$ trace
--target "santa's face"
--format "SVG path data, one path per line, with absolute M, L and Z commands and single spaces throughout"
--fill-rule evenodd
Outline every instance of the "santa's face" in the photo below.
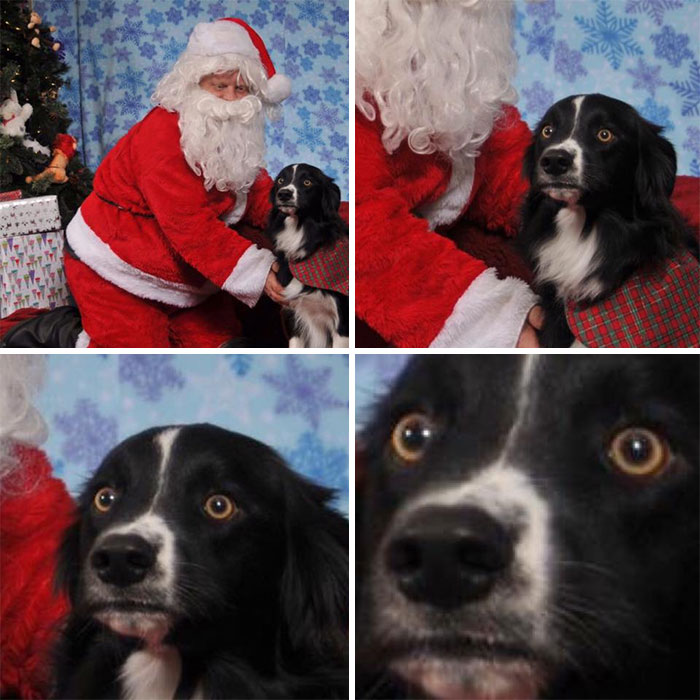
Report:
M 202 89 L 219 98 L 228 101 L 233 101 L 241 99 L 250 94 L 250 89 L 243 80 L 238 69 L 224 73 L 212 74 L 206 75 L 200 79 L 199 85 Z

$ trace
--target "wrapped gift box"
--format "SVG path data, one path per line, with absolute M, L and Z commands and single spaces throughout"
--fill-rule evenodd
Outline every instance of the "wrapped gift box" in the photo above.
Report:
M 64 235 L 62 231 L 56 195 L 0 202 L 0 319 L 19 309 L 28 308 L 53 308 L 66 303 L 68 295 L 63 264 Z

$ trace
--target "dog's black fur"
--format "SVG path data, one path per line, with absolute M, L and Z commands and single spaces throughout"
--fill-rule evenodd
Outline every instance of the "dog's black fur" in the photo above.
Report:
M 571 344 L 573 337 L 566 323 L 564 304 L 567 298 L 590 302 L 605 298 L 637 270 L 660 263 L 688 245 L 697 257 L 697 246 L 681 216 L 670 202 L 676 175 L 676 157 L 673 145 L 661 135 L 662 128 L 644 119 L 627 103 L 599 94 L 583 96 L 575 128 L 575 95 L 553 104 L 538 125 L 524 160 L 524 174 L 532 184 L 522 212 L 521 245 L 535 273 L 536 291 L 540 294 L 545 310 L 545 323 L 539 337 L 544 347 L 565 347 Z M 557 235 L 556 216 L 568 205 L 547 192 L 558 191 L 574 196 L 573 206 L 582 208 L 585 221 L 579 238 L 586 241 L 595 227 L 598 234 L 597 252 L 585 278 L 577 285 L 563 286 L 567 271 L 562 269 L 560 279 L 543 276 L 539 268 L 541 247 Z M 581 147 L 582 161 L 581 173 L 576 173 L 575 163 L 570 161 L 577 147 Z M 613 135 L 609 143 L 598 139 L 602 129 Z M 548 138 L 542 133 L 546 126 L 552 130 Z M 559 148 L 563 141 L 569 141 L 569 147 Z M 589 287 L 595 281 L 595 291 Z
M 338 213 L 341 200 L 340 190 L 333 180 L 319 169 L 307 163 L 288 165 L 277 176 L 270 194 L 272 206 L 266 233 L 273 243 L 279 265 L 278 280 L 286 289 L 294 281 L 288 261 L 300 261 L 310 257 L 323 246 L 331 246 L 340 238 L 349 236 L 347 225 Z M 288 338 L 300 338 L 308 343 L 325 336 L 324 346 L 331 346 L 335 335 L 347 339 L 349 332 L 349 300 L 345 295 L 331 290 L 318 290 L 295 281 L 294 301 L 283 312 Z M 337 318 L 331 325 L 328 321 L 329 312 L 318 314 L 318 307 L 328 307 L 332 302 Z M 309 299 L 313 295 L 315 302 Z
M 440 681 L 426 676 L 427 663 L 466 664 L 481 659 L 505 665 L 518 660 L 531 670 L 512 673 L 505 689 L 488 695 L 468 672 L 487 674 L 465 665 L 444 697 L 487 698 L 698 698 L 698 650 L 699 362 L 695 356 L 539 356 L 531 367 L 530 382 L 524 383 L 526 360 L 521 356 L 425 356 L 414 359 L 378 406 L 359 440 L 357 510 L 357 697 L 426 697 L 425 683 L 438 688 L 450 679 L 445 666 Z M 516 479 L 471 492 L 502 457 L 505 466 L 536 490 L 549 513 L 541 568 L 549 593 L 531 609 L 526 606 L 532 582 L 517 549 L 538 520 Z M 645 426 L 669 444 L 669 465 L 652 477 L 629 475 L 616 467 L 608 450 L 614 435 L 628 426 Z M 433 427 L 418 461 L 406 464 L 393 449 L 392 434 L 402 416 L 417 412 L 429 417 Z M 462 543 L 454 572 L 443 555 L 452 536 Z M 424 535 L 431 546 L 424 551 L 406 544 Z M 464 488 L 462 500 L 443 496 Z M 543 620 L 546 628 L 540 636 L 534 631 Z M 425 504 L 442 493 L 440 504 Z M 393 548 L 404 541 L 397 560 Z M 495 556 L 510 551 L 510 559 Z
M 68 592 L 72 607 L 56 654 L 56 698 L 123 698 L 119 672 L 128 656 L 146 645 L 142 637 L 120 635 L 94 618 L 97 612 L 140 611 L 168 615 L 170 628 L 161 644 L 176 649 L 183 663 L 175 697 L 191 697 L 197 688 L 203 698 L 310 698 L 347 697 L 348 522 L 328 506 L 331 492 L 294 474 L 274 451 L 256 440 L 207 424 L 182 426 L 173 447 L 164 482 L 159 482 L 160 454 L 157 439 L 163 428 L 153 428 L 130 438 L 113 449 L 91 479 L 80 497 L 75 524 L 65 533 L 57 573 L 58 585 Z M 149 585 L 150 578 L 162 575 L 158 541 L 144 531 L 135 532 L 140 546 L 155 553 L 156 560 L 140 583 L 103 583 L 94 575 L 105 539 L 99 536 L 112 528 L 129 524 L 146 512 L 155 492 L 160 494 L 152 509 L 174 535 L 175 560 L 171 602 L 164 599 L 169 592 Z M 203 504 L 211 494 L 225 494 L 237 504 L 236 514 L 225 522 L 214 521 L 203 511 Z M 108 513 L 99 513 L 94 503 L 95 494 L 103 487 L 112 487 L 118 496 Z

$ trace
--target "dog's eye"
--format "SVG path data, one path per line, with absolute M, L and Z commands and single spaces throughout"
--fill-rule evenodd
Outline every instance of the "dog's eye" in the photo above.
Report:
M 279 184 L 282 184 L 284 181 L 285 180 L 281 177 L 280 176 L 277 180 L 278 185 Z
M 115 490 L 109 487 L 102 487 L 95 495 L 93 502 L 94 506 L 99 512 L 104 513 L 109 510 L 117 499 L 117 494 Z
M 638 477 L 653 476 L 664 470 L 669 465 L 671 454 L 670 447 L 665 439 L 653 431 L 643 427 L 629 427 L 618 432 L 611 441 L 608 454 L 613 465 L 627 475 Z
M 236 513 L 236 507 L 233 501 L 225 495 L 217 494 L 208 497 L 204 504 L 205 513 L 210 517 L 216 520 L 228 520 Z
M 554 131 L 554 127 L 550 125 L 545 125 L 542 129 L 541 133 L 544 138 L 549 138 L 553 135 Z
M 308 187 L 312 185 L 312 184 L 311 180 L 307 179 L 303 181 L 303 185 L 306 187 Z
M 611 131 L 607 129 L 600 129 L 597 133 L 596 137 L 600 142 L 605 143 L 609 143 L 614 137 Z
M 425 452 L 430 441 L 434 437 L 435 428 L 429 417 L 422 413 L 412 413 L 401 418 L 394 428 L 391 438 L 392 447 L 397 456 L 405 462 L 411 463 L 419 460 Z

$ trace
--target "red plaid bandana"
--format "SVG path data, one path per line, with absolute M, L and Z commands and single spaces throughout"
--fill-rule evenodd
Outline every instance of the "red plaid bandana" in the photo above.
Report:
M 578 340 L 589 347 L 700 347 L 700 266 L 690 253 L 683 252 L 655 270 L 640 271 L 632 276 L 614 293 L 603 301 L 588 305 L 569 302 L 566 313 L 569 327 Z
M 349 295 L 349 241 L 348 237 L 341 237 L 332 247 L 326 246 L 320 248 L 311 256 L 302 261 L 289 263 L 292 274 L 300 281 L 308 286 L 335 291 L 347 296 Z

